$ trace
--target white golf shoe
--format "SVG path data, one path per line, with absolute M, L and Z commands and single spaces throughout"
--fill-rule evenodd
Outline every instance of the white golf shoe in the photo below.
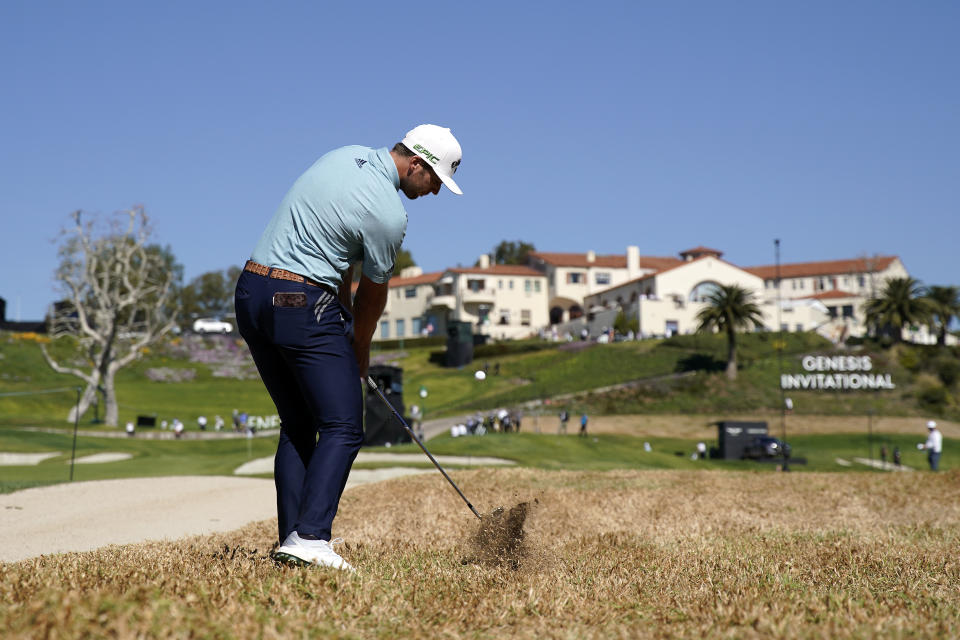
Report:
M 303 565 L 313 565 L 324 566 L 354 572 L 354 568 L 332 549 L 332 545 L 342 543 L 342 538 L 337 538 L 328 542 L 324 540 L 310 540 L 302 538 L 294 531 L 287 536 L 283 543 L 274 553 L 274 557 L 277 561 Z

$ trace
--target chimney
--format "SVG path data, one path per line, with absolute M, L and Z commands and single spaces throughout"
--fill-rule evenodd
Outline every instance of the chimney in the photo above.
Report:
M 489 254 L 481 254 L 478 261 L 479 268 L 486 269 L 490 267 L 490 258 Z
M 408 278 L 417 277 L 423 274 L 422 268 L 418 266 L 414 265 L 415 266 L 406 267 L 400 271 L 399 277 L 404 278 Z
M 627 246 L 627 277 L 629 281 L 640 276 L 640 264 L 639 247 L 635 246 Z
M 589 251 L 588 251 L 586 255 L 586 259 L 588 263 L 594 263 L 596 260 L 596 256 L 595 251 L 591 250 Z

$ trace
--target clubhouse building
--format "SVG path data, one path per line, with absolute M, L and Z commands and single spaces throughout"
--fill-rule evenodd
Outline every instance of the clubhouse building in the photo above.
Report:
M 475 267 L 459 267 L 426 274 L 414 266 L 390 280 L 388 301 L 374 340 L 444 335 L 450 321 L 470 322 L 474 332 L 495 339 L 517 339 L 536 335 L 579 336 L 585 330 L 594 337 L 610 330 L 619 312 L 638 322 L 640 337 L 661 337 L 695 332 L 697 314 L 705 305 L 705 298 L 717 285 L 737 285 L 751 292 L 762 310 L 764 331 L 815 331 L 836 343 L 867 333 L 863 304 L 881 291 L 886 280 L 909 275 L 897 256 L 878 256 L 826 261 L 740 267 L 724 260 L 722 251 L 702 246 L 680 252 L 677 256 L 643 256 L 637 246 L 628 246 L 624 254 L 531 252 L 527 265 L 494 265 L 488 255 L 481 256 Z M 928 344 L 936 340 L 926 326 L 904 331 L 904 339 Z

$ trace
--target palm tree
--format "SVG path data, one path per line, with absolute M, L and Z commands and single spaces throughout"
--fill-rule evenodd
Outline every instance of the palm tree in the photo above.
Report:
M 754 297 L 751 292 L 737 285 L 719 285 L 703 298 L 707 305 L 697 313 L 698 324 L 697 332 L 706 332 L 721 331 L 726 333 L 728 345 L 726 373 L 727 377 L 732 380 L 736 378 L 737 372 L 736 347 L 736 331 L 751 327 L 759 328 L 763 326 L 762 311 L 754 301 Z
M 931 313 L 936 322 L 937 338 L 937 345 L 945 346 L 948 327 L 954 317 L 960 316 L 960 286 L 938 286 L 934 285 L 928 288 L 925 297 L 929 304 Z
M 894 342 L 902 342 L 902 330 L 909 325 L 926 323 L 930 319 L 931 311 L 931 304 L 924 296 L 925 290 L 918 280 L 910 277 L 888 279 L 880 295 L 867 301 L 864 308 L 867 323 L 873 327 L 875 334 L 890 334 Z

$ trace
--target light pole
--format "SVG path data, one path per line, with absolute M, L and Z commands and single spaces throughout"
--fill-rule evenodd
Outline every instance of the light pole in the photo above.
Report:
M 786 406 L 786 402 L 783 385 L 783 352 L 785 345 L 783 338 L 783 326 L 781 318 L 781 285 L 780 262 L 780 239 L 774 239 L 775 251 L 776 279 L 775 283 L 776 289 L 778 336 L 778 347 L 777 351 L 778 359 L 778 384 L 780 392 L 780 412 L 781 432 L 782 440 L 784 445 L 781 452 L 783 457 L 783 471 L 789 471 L 788 458 L 786 452 L 786 430 L 785 426 Z

